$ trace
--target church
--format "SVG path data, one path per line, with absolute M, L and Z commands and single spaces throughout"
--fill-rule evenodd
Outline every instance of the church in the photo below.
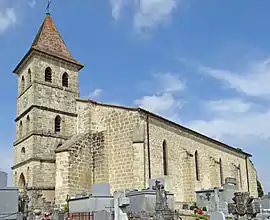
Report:
M 149 185 L 149 179 L 156 178 L 163 178 L 165 182 L 165 188 L 174 194 L 177 207 L 182 208 L 184 204 L 190 204 L 195 202 L 195 191 L 202 188 L 221 187 L 227 177 L 235 178 L 240 191 L 248 191 L 253 196 L 257 197 L 257 176 L 255 167 L 250 159 L 251 155 L 194 131 L 141 108 L 121 106 L 102 103 L 87 99 L 80 98 L 78 74 L 84 66 L 73 57 L 55 25 L 50 14 L 48 12 L 29 50 L 12 72 L 17 74 L 18 84 L 18 89 L 16 119 L 16 138 L 14 145 L 13 185 L 19 187 L 22 192 L 26 190 L 30 198 L 30 206 L 38 203 L 33 200 L 38 199 L 46 203 L 65 204 L 67 195 L 72 196 L 83 192 L 91 194 L 92 184 L 106 182 L 110 183 L 112 193 L 117 190 L 134 189 L 146 189 Z

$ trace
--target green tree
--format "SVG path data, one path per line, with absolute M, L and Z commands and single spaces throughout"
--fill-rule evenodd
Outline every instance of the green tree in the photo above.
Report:
M 262 197 L 264 194 L 262 186 L 260 181 L 257 179 L 257 185 L 258 197 Z

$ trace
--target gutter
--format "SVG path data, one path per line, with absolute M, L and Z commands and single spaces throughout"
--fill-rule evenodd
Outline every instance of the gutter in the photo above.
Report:
M 249 178 L 248 164 L 248 156 L 245 157 L 246 167 L 246 176 L 247 182 L 248 192 L 250 192 Z
M 146 118 L 147 134 L 147 142 L 148 158 L 148 169 L 149 179 L 151 179 L 151 161 L 150 157 L 151 159 L 150 148 L 150 140 L 149 135 L 150 137 L 149 132 L 149 116 L 148 113 Z

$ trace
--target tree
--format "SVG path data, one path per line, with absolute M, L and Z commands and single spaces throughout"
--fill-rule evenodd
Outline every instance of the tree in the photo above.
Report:
M 262 197 L 264 194 L 262 186 L 260 181 L 257 179 L 257 187 L 258 193 L 258 197 Z

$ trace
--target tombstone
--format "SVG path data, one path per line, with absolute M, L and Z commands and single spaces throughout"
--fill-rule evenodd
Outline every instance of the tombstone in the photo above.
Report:
M 210 216 L 210 220 L 225 220 L 225 217 L 224 213 L 220 212 L 212 212 Z
M 120 220 L 128 220 L 127 211 L 127 207 L 130 203 L 130 199 L 125 196 L 125 192 L 115 192 L 114 195 L 114 205 L 115 219 Z
M 234 198 L 233 199 L 234 203 L 232 203 L 228 204 L 229 213 L 233 214 L 234 218 L 239 220 L 241 219 L 246 220 L 251 219 L 256 217 L 256 215 L 260 212 L 259 203 L 257 202 L 253 202 L 254 198 L 250 196 L 249 192 L 238 192 L 234 194 Z

